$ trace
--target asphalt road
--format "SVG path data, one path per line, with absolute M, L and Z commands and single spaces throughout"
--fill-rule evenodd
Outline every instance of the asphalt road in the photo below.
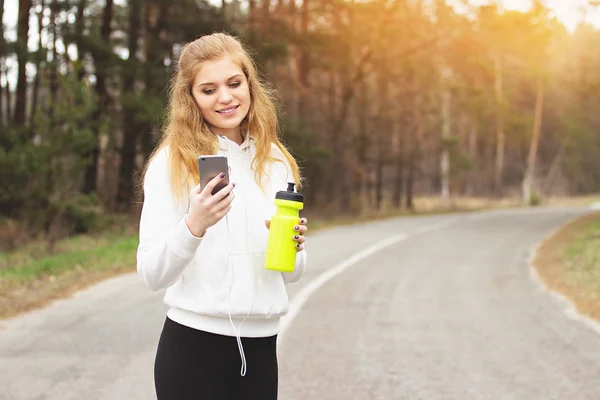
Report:
M 528 260 L 533 247 L 560 225 L 586 211 L 581 209 L 535 209 L 405 218 L 330 229 L 310 235 L 307 245 L 310 267 L 301 282 L 288 286 L 293 308 L 284 321 L 279 343 L 280 371 L 280 400 L 452 399 L 579 400 L 600 399 L 600 334 L 581 322 L 568 317 L 560 303 L 546 293 L 531 278 Z M 0 400 L 137 400 L 154 398 L 152 377 L 154 353 L 166 311 L 161 292 L 150 292 L 133 273 L 105 282 L 46 308 L 9 321 L 0 321 Z

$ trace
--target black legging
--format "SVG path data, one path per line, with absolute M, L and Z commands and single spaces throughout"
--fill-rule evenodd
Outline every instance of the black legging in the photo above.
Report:
M 158 400 L 240 400 L 245 399 L 276 400 L 278 388 L 278 368 L 276 352 L 276 336 L 261 338 L 241 338 L 247 363 L 247 370 L 245 376 L 240 375 L 241 361 L 236 338 L 201 331 L 184 326 L 167 318 L 159 341 L 154 368 L 155 386 Z

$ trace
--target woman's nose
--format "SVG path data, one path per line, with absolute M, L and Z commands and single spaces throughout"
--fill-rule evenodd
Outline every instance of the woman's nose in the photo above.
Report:
M 232 100 L 232 96 L 228 88 L 223 88 L 219 91 L 219 95 L 218 99 L 220 103 L 228 103 Z

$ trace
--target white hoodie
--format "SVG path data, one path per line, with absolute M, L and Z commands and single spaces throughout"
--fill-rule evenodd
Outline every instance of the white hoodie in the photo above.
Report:
M 286 189 L 288 181 L 294 181 L 286 159 L 276 146 L 272 145 L 272 156 L 283 161 L 272 163 L 268 169 L 270 179 L 264 179 L 264 193 L 255 181 L 251 163 L 256 152 L 255 141 L 247 136 L 241 145 L 219 135 L 219 152 L 228 158 L 230 181 L 236 183 L 232 208 L 226 216 L 207 230 L 203 238 L 193 237 L 184 220 L 189 206 L 189 187 L 177 206 L 171 191 L 167 153 L 168 149 L 158 153 L 149 166 L 144 179 L 144 198 L 139 231 L 140 242 L 137 253 L 137 272 L 152 290 L 167 289 L 163 300 L 170 308 L 167 314 L 169 318 L 183 325 L 208 332 L 231 336 L 242 337 L 265 337 L 277 334 L 279 330 L 279 318 L 288 312 L 288 299 L 285 284 L 297 281 L 302 274 L 306 263 L 306 254 L 304 250 L 297 254 L 294 273 L 283 273 L 264 269 L 264 263 L 268 232 L 264 222 L 275 213 L 274 197 L 277 191 Z

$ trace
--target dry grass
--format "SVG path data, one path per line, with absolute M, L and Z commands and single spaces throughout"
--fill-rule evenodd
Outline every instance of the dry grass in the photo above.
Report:
M 135 270 L 135 251 L 137 247 L 137 236 L 130 234 L 117 235 L 113 232 L 101 237 L 85 236 L 70 238 L 59 244 L 60 251 L 50 254 L 46 250 L 42 243 L 35 242 L 17 251 L 0 254 L 0 318 L 7 318 L 42 306 L 56 299 L 69 297 L 73 293 L 99 281 L 122 273 Z
M 440 197 L 428 196 L 420 196 L 414 198 L 414 210 L 396 209 L 390 205 L 384 203 L 380 210 L 365 210 L 361 213 L 357 215 L 338 216 L 333 210 L 324 209 L 316 211 L 310 211 L 303 214 L 310 219 L 310 228 L 313 232 L 317 229 L 334 226 L 344 225 L 402 216 L 403 217 L 433 214 L 439 214 L 457 212 L 466 212 L 484 210 L 505 208 L 522 206 L 520 198 L 506 198 L 500 199 L 465 197 L 454 197 L 444 202 Z
M 522 202 L 520 198 L 510 197 L 498 199 L 481 197 L 453 197 L 448 202 L 444 202 L 440 197 L 415 197 L 415 208 L 420 211 L 426 212 L 445 211 L 449 210 L 472 211 L 486 209 L 490 209 L 514 207 L 522 206 Z
M 463 210 L 472 210 L 491 209 L 515 207 L 520 207 L 524 206 L 523 201 L 521 197 L 505 197 L 500 199 L 480 197 L 456 197 L 451 199 L 449 203 L 444 203 L 440 197 L 417 197 L 415 200 L 416 209 L 421 211 L 450 209 Z M 568 197 L 557 196 L 542 198 L 540 206 L 580 206 L 584 207 L 600 201 L 600 194 L 584 196 Z
M 600 321 L 600 212 L 593 212 L 566 225 L 542 243 L 533 262 L 534 267 L 542 281 L 551 289 L 563 295 L 572 301 L 580 313 Z
M 21 282 L 10 281 L 0 278 L 1 289 L 0 296 L 0 319 L 9 318 L 44 306 L 55 300 L 67 298 L 76 292 L 103 280 L 124 273 L 135 271 L 135 264 L 120 265 L 110 269 L 90 270 L 85 271 L 78 268 L 66 271 L 57 276 L 41 276 L 35 279 Z
M 589 196 L 565 197 L 549 197 L 544 199 L 542 204 L 552 206 L 581 206 L 583 207 L 588 206 L 594 203 L 600 203 L 600 195 L 587 195 Z

